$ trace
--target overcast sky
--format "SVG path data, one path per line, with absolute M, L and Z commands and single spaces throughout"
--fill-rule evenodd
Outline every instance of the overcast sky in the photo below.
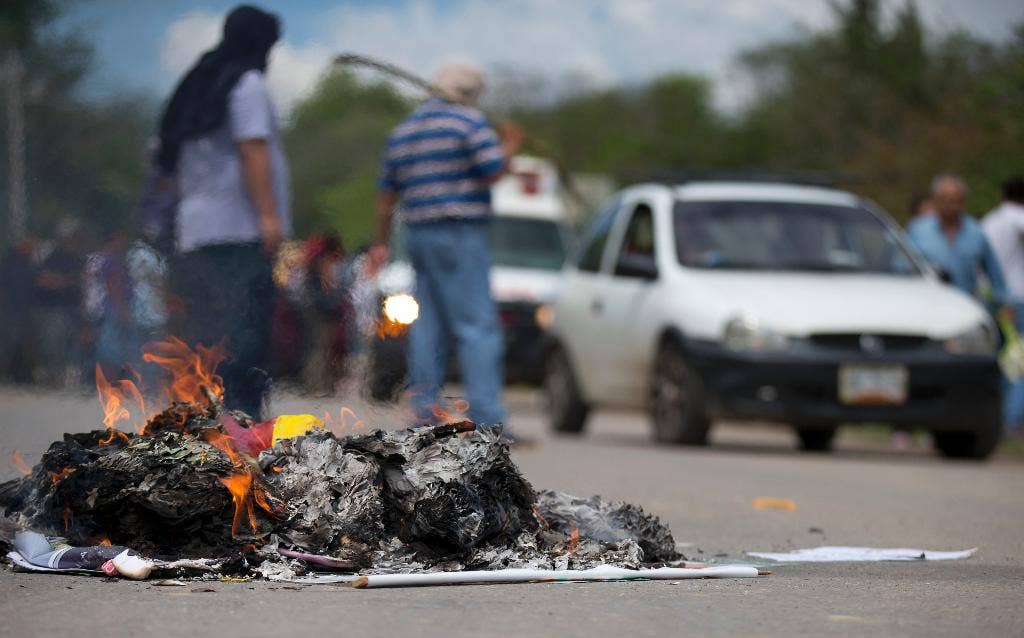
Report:
M 704 74 L 716 81 L 717 101 L 727 108 L 736 102 L 739 89 L 730 65 L 738 52 L 761 43 L 830 26 L 833 15 L 826 0 L 294 0 L 264 2 L 260 5 L 282 16 L 285 36 L 273 53 L 269 75 L 274 98 L 284 110 L 312 88 L 334 52 L 354 51 L 387 59 L 426 76 L 446 60 L 463 60 L 489 68 L 499 64 L 556 77 L 571 72 L 584 74 L 596 84 L 634 83 L 667 71 L 680 70 Z M 71 6 L 58 26 L 77 30 L 96 45 L 96 67 L 87 89 L 95 95 L 146 91 L 163 98 L 199 54 L 217 41 L 224 14 L 236 3 L 219 0 L 84 0 Z M 1024 3 L 1020 0 L 918 0 L 919 10 L 928 27 L 940 33 L 960 28 L 994 40 L 1009 38 L 1014 24 L 1024 21 Z M 882 0 L 889 14 L 905 0 Z

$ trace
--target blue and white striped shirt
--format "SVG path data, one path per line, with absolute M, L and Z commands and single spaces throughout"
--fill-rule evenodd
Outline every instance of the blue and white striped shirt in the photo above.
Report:
M 490 180 L 503 168 L 504 156 L 497 135 L 480 110 L 434 98 L 425 102 L 392 131 L 387 143 L 378 186 L 381 190 L 394 192 L 399 196 L 401 213 L 407 224 L 449 218 L 482 218 L 491 214 Z

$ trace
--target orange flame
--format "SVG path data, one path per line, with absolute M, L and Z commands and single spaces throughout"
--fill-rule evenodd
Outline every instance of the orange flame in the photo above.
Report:
M 228 356 L 224 342 L 211 347 L 197 344 L 194 351 L 183 341 L 173 336 L 164 341 L 151 342 L 144 347 L 143 357 L 145 361 L 157 364 L 171 374 L 171 381 L 165 392 L 171 401 L 180 401 L 203 405 L 208 401 L 207 390 L 217 397 L 223 397 L 223 380 L 216 372 L 217 366 Z
M 112 543 L 109 537 L 110 536 L 105 535 L 99 540 L 98 544 L 102 546 L 112 546 Z
M 470 407 L 470 403 L 464 399 L 455 399 L 449 403 L 447 408 L 439 404 L 433 406 L 432 411 L 433 417 L 438 421 L 444 423 L 463 420 Z
M 66 534 L 70 529 L 72 513 L 70 506 L 65 505 L 63 511 L 63 518 L 64 530 Z
M 31 467 L 26 462 L 19 451 L 16 450 L 10 453 L 9 458 L 14 467 L 22 474 L 26 476 L 30 475 L 32 471 Z
M 247 472 L 242 472 L 223 478 L 219 478 L 220 482 L 227 488 L 231 495 L 234 506 L 234 514 L 232 522 L 232 536 L 236 537 L 243 515 L 247 515 L 249 524 L 253 531 L 257 530 L 257 525 L 250 491 L 252 476 Z
M 274 513 L 262 486 L 253 480 L 252 469 L 245 464 L 241 454 L 234 446 L 234 440 L 228 435 L 215 430 L 207 430 L 204 435 L 205 440 L 224 453 L 230 460 L 235 467 L 243 470 L 228 477 L 218 479 L 228 490 L 232 497 L 234 512 L 232 523 L 232 537 L 237 536 L 239 526 L 245 517 L 252 531 L 257 533 L 258 527 L 254 507 L 254 502 L 266 511 Z
M 337 437 L 342 437 L 356 432 L 366 428 L 366 423 L 356 415 L 354 411 L 346 406 L 342 406 L 339 410 L 337 420 L 329 411 L 324 413 L 324 421 L 327 429 Z
M 569 536 L 569 541 L 567 545 L 567 551 L 571 553 L 575 552 L 578 546 L 579 542 L 579 528 L 578 527 L 571 529 Z
M 242 460 L 241 455 L 234 447 L 232 438 L 225 434 L 215 430 L 207 430 L 204 434 L 205 440 L 218 449 L 223 452 L 236 467 L 242 467 Z
M 376 335 L 379 340 L 383 340 L 387 338 L 395 338 L 404 335 L 408 329 L 408 325 L 392 321 L 386 317 L 382 317 L 377 323 L 376 330 Z
M 96 363 L 95 372 L 95 380 L 97 392 L 101 408 L 104 414 L 103 422 L 109 433 L 107 439 L 98 442 L 102 445 L 109 445 L 117 436 L 126 442 L 129 438 L 117 428 L 116 423 L 133 418 L 127 407 L 129 400 L 136 406 L 135 429 L 140 432 L 145 420 L 145 404 L 140 392 L 137 387 L 132 381 L 123 379 L 111 384 L 107 379 L 100 365 Z
M 60 472 L 50 472 L 51 481 L 55 485 L 62 480 L 77 470 L 75 467 L 69 467 L 71 466 L 63 468 Z

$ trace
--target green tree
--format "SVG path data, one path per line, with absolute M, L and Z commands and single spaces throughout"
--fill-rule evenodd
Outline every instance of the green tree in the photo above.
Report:
M 296 231 L 300 236 L 315 232 L 333 232 L 339 234 L 350 247 L 372 239 L 375 189 L 380 156 L 388 133 L 412 109 L 412 102 L 397 92 L 391 85 L 381 82 L 370 83 L 361 81 L 350 72 L 336 71 L 325 76 L 311 95 L 296 106 L 285 134 L 285 142 L 291 164 Z
M 81 219 L 89 234 L 101 235 L 106 228 L 131 226 L 131 217 L 146 168 L 145 149 L 147 138 L 152 129 L 154 110 L 152 103 L 140 96 L 94 101 L 82 98 L 78 89 L 90 70 L 92 47 L 77 36 L 57 33 L 51 28 L 52 21 L 59 13 L 59 3 L 36 0 L 14 0 L 0 9 L 0 35 L 4 48 L 15 47 L 25 68 L 21 89 L 24 99 L 29 230 L 44 237 L 49 235 L 59 217 L 71 217 Z M 0 157 L 0 197 L 6 213 L 8 158 L 5 152 Z M 0 134 L 0 146 L 6 147 L 9 133 L 6 124 Z
M 641 87 L 602 89 L 569 96 L 552 105 L 522 106 L 512 111 L 511 116 L 521 121 L 532 135 L 547 142 L 569 169 L 619 174 L 634 173 L 653 168 L 690 168 L 721 164 L 726 156 L 719 142 L 725 127 L 711 104 L 710 85 L 706 79 L 686 74 L 665 75 Z
M 927 189 L 931 175 L 949 170 L 962 173 L 975 188 L 970 203 L 972 211 L 983 212 L 995 204 L 996 184 L 1010 172 L 1021 172 L 1022 131 L 1020 113 L 1024 113 L 1021 69 L 1024 64 L 1024 30 L 1010 43 L 998 45 L 982 42 L 962 32 L 930 38 L 920 21 L 914 2 L 906 2 L 890 28 L 883 27 L 878 0 L 854 0 L 835 4 L 837 27 L 833 31 L 759 47 L 742 55 L 742 62 L 757 85 L 757 97 L 741 121 L 735 140 L 753 163 L 775 168 L 828 170 L 856 176 L 855 188 L 875 198 L 898 217 L 904 215 L 909 196 Z

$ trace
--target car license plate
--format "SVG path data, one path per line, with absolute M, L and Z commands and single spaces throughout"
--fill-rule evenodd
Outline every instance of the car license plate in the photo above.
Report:
M 847 364 L 839 367 L 839 398 L 841 403 L 849 405 L 900 405 L 906 403 L 909 375 L 906 365 L 881 365 Z

